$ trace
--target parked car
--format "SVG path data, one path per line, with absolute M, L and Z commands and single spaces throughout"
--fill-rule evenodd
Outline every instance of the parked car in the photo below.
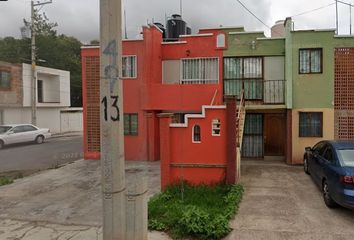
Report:
M 330 208 L 340 205 L 347 208 L 354 209 L 354 141 L 321 141 L 313 147 L 306 147 L 304 157 L 304 171 L 308 174 L 310 174 L 315 183 L 321 188 L 325 204 Z
M 12 125 L 0 125 L 0 149 L 1 149 L 6 145 L 18 143 L 29 142 L 34 142 L 38 144 L 40 144 L 44 142 L 44 140 L 50 138 L 51 136 L 50 130 L 46 128 L 39 128 L 33 125 L 29 124 L 14 124 Z

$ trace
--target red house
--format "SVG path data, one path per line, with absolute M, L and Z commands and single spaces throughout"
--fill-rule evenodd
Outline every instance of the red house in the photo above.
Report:
M 223 104 L 223 50 L 226 46 L 226 37 L 223 32 L 216 30 L 204 30 L 198 35 L 180 35 L 178 41 L 167 42 L 163 40 L 163 32 L 157 25 L 143 27 L 143 40 L 123 40 L 123 58 L 122 75 L 124 98 L 124 116 L 125 156 L 126 160 L 161 160 L 162 183 L 163 187 L 175 181 L 185 180 L 195 183 L 206 183 L 219 182 L 226 179 L 234 183 L 236 170 L 235 161 L 236 128 L 226 131 L 226 126 L 236 126 L 236 109 L 235 100 L 231 100 L 227 106 Z M 100 117 L 99 84 L 99 47 L 88 46 L 82 48 L 82 62 L 84 117 L 84 159 L 100 159 L 100 136 L 99 121 Z

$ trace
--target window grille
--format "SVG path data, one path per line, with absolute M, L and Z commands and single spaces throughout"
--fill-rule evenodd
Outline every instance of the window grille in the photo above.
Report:
M 218 84 L 219 74 L 218 58 L 194 58 L 192 59 L 182 59 L 181 80 L 181 84 Z
M 318 73 L 322 73 L 322 49 L 300 49 L 299 52 L 299 73 L 302 74 Z
M 323 121 L 323 113 L 321 112 L 300 112 L 299 121 L 299 137 L 322 137 L 323 131 L 322 123 Z
M 136 78 L 137 76 L 137 67 L 136 56 L 123 56 L 122 59 L 122 78 Z

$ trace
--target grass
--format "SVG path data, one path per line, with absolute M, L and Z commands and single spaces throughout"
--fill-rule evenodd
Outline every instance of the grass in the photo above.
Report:
M 1 186 L 13 183 L 13 179 L 9 177 L 4 176 L 0 176 L 0 186 Z
M 156 195 L 150 199 L 148 211 L 149 219 L 149 230 L 167 231 L 174 239 L 219 239 L 225 236 L 230 232 L 229 221 L 236 213 L 243 194 L 243 187 L 240 185 L 227 185 L 223 184 L 212 186 L 207 186 L 203 185 L 197 186 L 192 186 L 184 182 L 177 185 L 168 187 L 165 191 Z

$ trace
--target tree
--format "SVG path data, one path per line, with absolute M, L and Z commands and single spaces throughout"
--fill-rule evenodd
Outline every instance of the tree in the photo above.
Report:
M 36 10 L 34 15 L 36 34 L 36 59 L 42 59 L 46 61 L 39 64 L 42 66 L 60 69 L 70 71 L 71 79 L 71 106 L 76 107 L 82 106 L 81 68 L 81 42 L 75 38 L 64 35 L 65 34 L 58 35 L 55 29 L 58 25 L 57 23 L 50 23 L 45 14 L 41 14 Z M 12 37 L 6 37 L 0 40 L 0 60 L 13 63 L 30 62 L 31 56 L 31 42 L 29 38 L 16 39 Z M 30 27 L 30 22 L 24 19 L 24 27 Z

